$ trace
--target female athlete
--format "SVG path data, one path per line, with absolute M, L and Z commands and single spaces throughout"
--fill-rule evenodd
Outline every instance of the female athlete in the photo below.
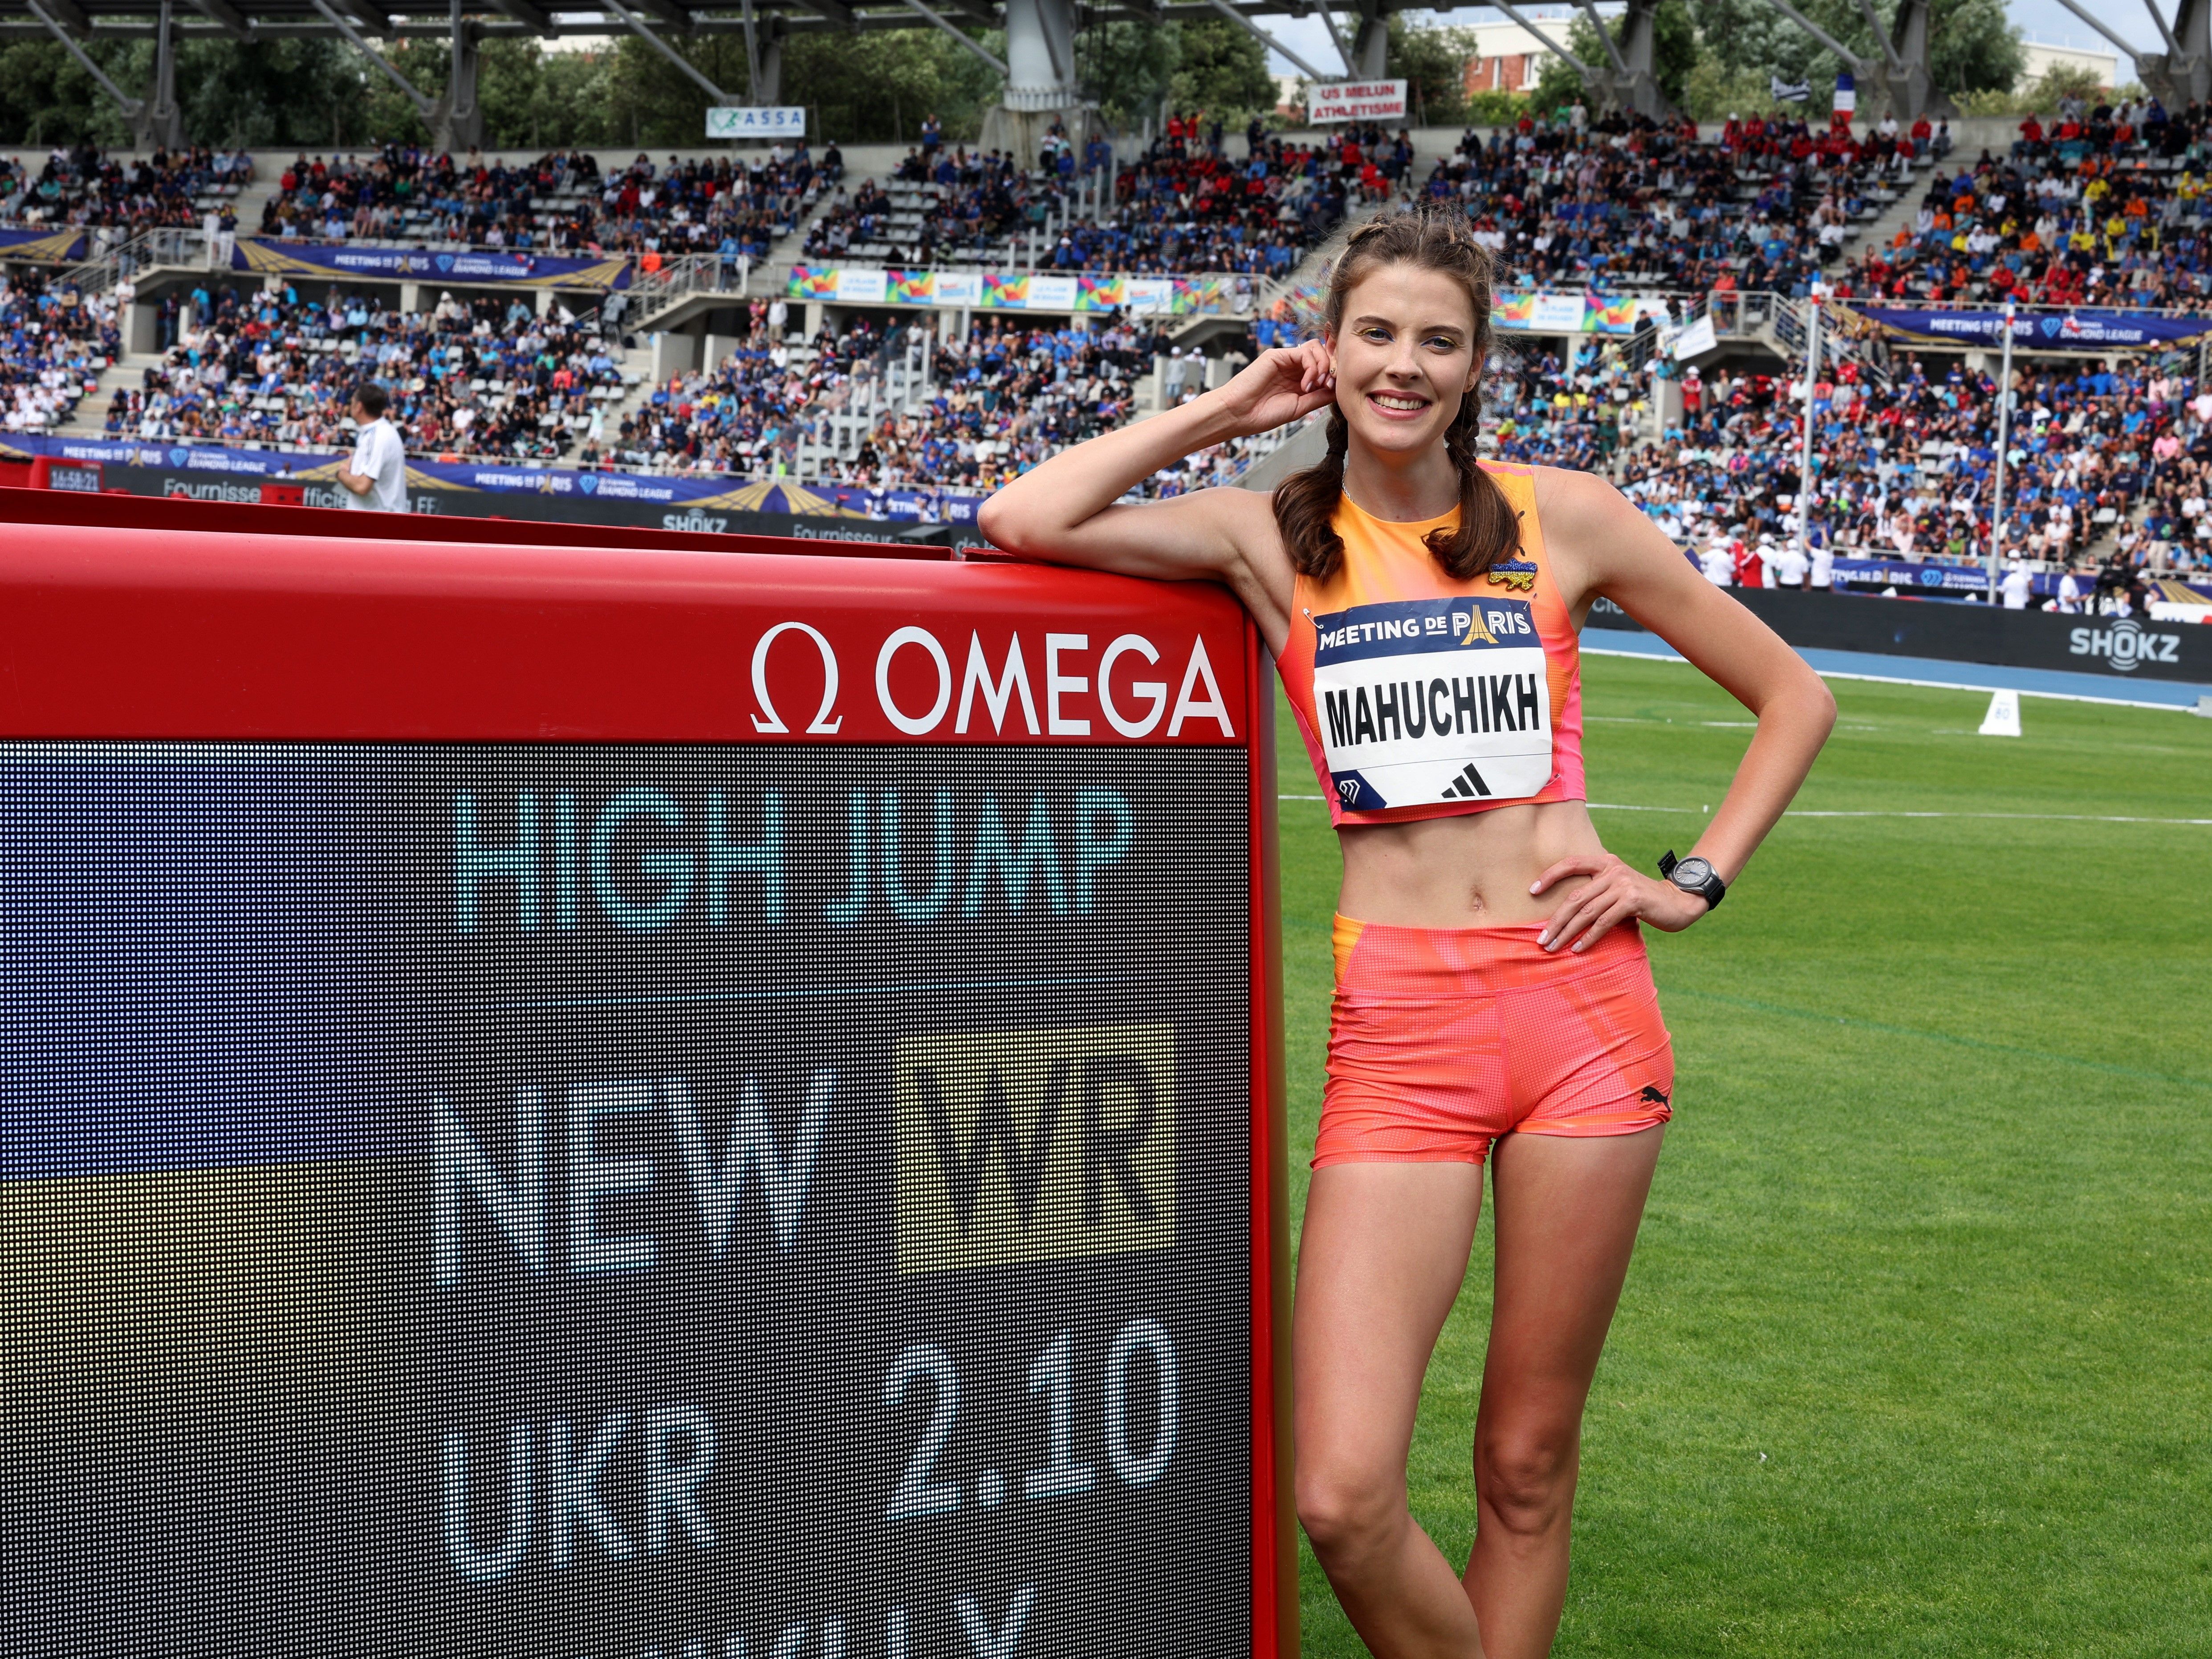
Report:
M 1479 378 L 1490 345 L 1491 262 L 1455 209 L 1424 209 L 1382 216 L 1353 233 L 1333 270 L 1322 340 L 1267 352 L 1218 390 L 1061 453 L 992 498 L 981 525 L 996 545 L 1032 556 L 1152 577 L 1219 579 L 1249 608 L 1275 658 L 1340 831 L 1344 861 L 1328 1069 L 1297 1279 L 1293 1335 L 1297 1512 L 1359 1635 L 1383 1659 L 1531 1659 L 1549 1650 L 1564 1606 L 1582 1412 L 1626 1269 L 1671 1105 L 1674 1067 L 1639 925 L 1679 932 L 1716 905 L 1801 785 L 1834 720 L 1825 684 L 1755 617 L 1713 587 L 1638 511 L 1601 479 L 1577 471 L 1478 462 Z M 1605 850 L 1585 808 L 1577 629 L 1601 595 L 1661 635 L 1756 714 L 1758 728 L 1720 809 L 1668 880 L 1639 872 Z M 1494 1308 L 1473 1452 L 1479 1521 L 1467 1570 L 1458 1574 L 1408 1513 L 1407 1460 L 1424 1373 L 1469 1260 L 1488 1157 L 1496 1207 Z M 1193 452 L 1332 406 L 1326 460 L 1268 494 L 1222 487 L 1151 505 L 1116 504 L 1140 480 Z

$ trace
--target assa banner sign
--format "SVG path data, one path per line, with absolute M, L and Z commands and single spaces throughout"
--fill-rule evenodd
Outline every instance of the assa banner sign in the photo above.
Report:
M 1220 589 L 950 558 L 672 551 L 613 532 L 582 548 L 264 534 L 260 511 L 222 532 L 21 524 L 0 553 L 0 904 L 25 948 L 0 961 L 15 1036 L 0 1051 L 0 1333 L 22 1423 L 7 1511 L 22 1653 L 916 1659 L 1160 1651 L 1245 1659 L 1293 1643 L 1285 1443 L 1278 1413 L 1279 1079 L 1269 902 L 1271 688 L 1250 624 Z

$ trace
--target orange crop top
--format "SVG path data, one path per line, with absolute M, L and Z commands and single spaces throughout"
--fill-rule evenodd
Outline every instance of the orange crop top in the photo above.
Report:
M 1536 514 L 1532 468 L 1484 462 L 1521 517 L 1521 544 L 1514 556 L 1468 581 L 1449 579 L 1422 540 L 1430 532 L 1457 524 L 1460 514 L 1408 524 L 1378 520 L 1343 496 L 1332 521 L 1346 548 L 1340 569 L 1325 583 L 1297 577 L 1289 636 L 1278 666 L 1336 824 L 1388 823 L 1482 811 L 1508 804 L 1585 799 L 1578 639 L 1547 556 Z

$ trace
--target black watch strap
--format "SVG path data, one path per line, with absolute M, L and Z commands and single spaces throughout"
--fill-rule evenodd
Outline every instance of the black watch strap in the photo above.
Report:
M 1705 898 L 1709 910 L 1717 908 L 1725 896 L 1727 886 L 1708 860 L 1697 855 L 1680 860 L 1671 848 L 1659 860 L 1658 867 L 1661 876 L 1684 890 Z

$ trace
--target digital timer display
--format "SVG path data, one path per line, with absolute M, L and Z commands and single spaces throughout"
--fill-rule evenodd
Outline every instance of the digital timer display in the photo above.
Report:
M 1243 747 L 70 740 L 0 742 L 0 1350 L 7 1355 L 14 1613 L 0 1654 L 509 1655 L 552 1659 L 931 1659 L 1253 1651 L 1253 824 Z M 927 708 L 930 681 L 911 694 L 877 670 L 888 707 Z

